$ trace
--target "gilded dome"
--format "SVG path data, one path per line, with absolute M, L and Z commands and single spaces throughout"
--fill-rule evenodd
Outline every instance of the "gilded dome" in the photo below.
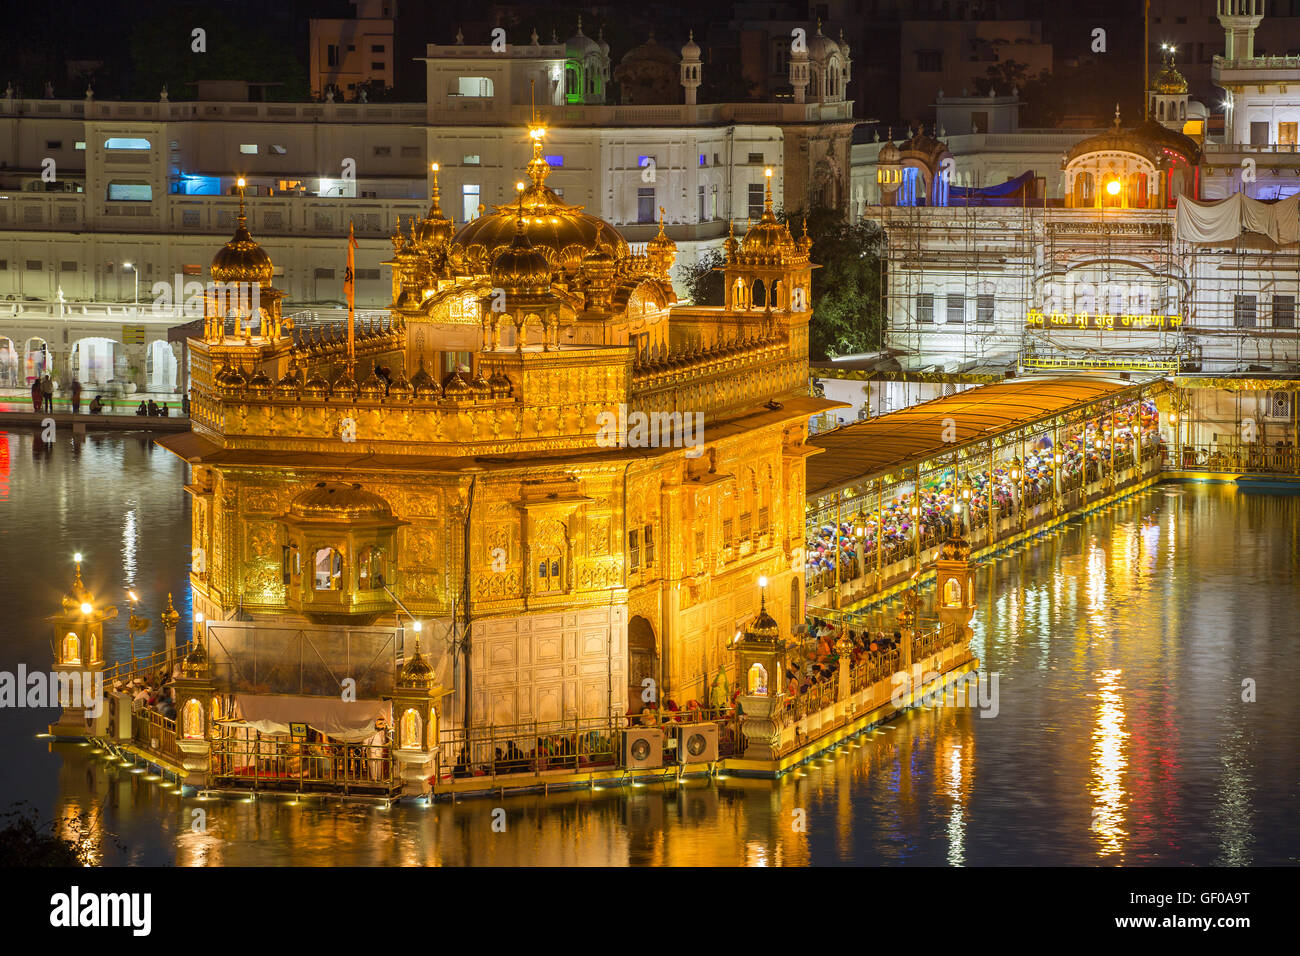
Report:
M 231 390 L 241 389 L 246 386 L 247 380 L 239 368 L 224 364 L 214 377 L 214 383 L 221 388 Z
M 629 245 L 619 232 L 607 222 L 583 212 L 583 207 L 567 204 L 544 183 L 551 171 L 542 152 L 545 129 L 536 125 L 529 130 L 533 155 L 527 166 L 527 174 L 531 182 L 518 196 L 515 202 L 495 206 L 495 211 L 483 215 L 463 225 L 454 237 L 447 253 L 453 269 L 488 273 L 498 255 L 514 246 L 521 220 L 524 234 L 532 248 L 546 256 L 550 273 L 560 269 L 572 276 L 580 268 L 583 257 L 594 250 L 605 250 L 619 263 L 631 257 Z
M 474 391 L 472 386 L 459 371 L 453 371 L 444 378 L 442 385 L 443 393 L 447 399 L 463 399 L 472 397 Z
M 373 366 L 370 373 L 359 387 L 359 393 L 363 398 L 373 399 L 382 397 L 384 393 L 384 385 L 377 375 Z
M 323 519 L 347 521 L 359 518 L 392 518 L 392 511 L 388 502 L 378 495 L 365 490 L 358 484 L 333 481 L 321 481 L 296 496 L 290 504 L 289 516 L 307 519 Z
M 264 370 L 259 368 L 252 377 L 248 379 L 247 386 L 249 391 L 257 395 L 269 395 L 273 385 L 271 380 Z
M 432 175 L 431 205 L 424 219 L 419 222 L 414 231 L 414 240 L 416 247 L 423 251 L 428 252 L 438 244 L 451 242 L 455 231 L 454 224 L 443 212 L 440 205 L 440 190 L 438 182 L 438 166 L 434 164 L 431 171 Z
M 517 223 L 515 236 L 509 248 L 502 251 L 493 259 L 491 270 L 491 280 L 494 286 L 511 292 L 538 293 L 546 290 L 551 284 L 552 270 L 549 262 L 543 253 L 533 247 L 524 230 L 523 219 Z
M 296 397 L 299 389 L 299 381 L 296 369 L 290 369 L 286 373 L 276 384 L 275 391 L 278 396 L 288 398 Z
M 891 141 L 886 141 L 879 151 L 877 162 L 878 165 L 897 165 L 901 160 L 901 152 L 897 146 Z
M 351 372 L 346 370 L 336 379 L 331 388 L 332 396 L 346 400 L 356 399 L 358 391 L 358 386 Z
M 304 397 L 317 398 L 326 397 L 329 393 L 329 382 L 318 372 L 309 377 L 301 390 Z
M 210 268 L 211 278 L 219 282 L 237 282 L 266 284 L 272 281 L 274 270 L 270 257 L 252 237 L 247 228 L 247 219 L 244 205 L 243 180 L 239 182 L 240 203 L 236 229 L 233 236 L 216 254 L 212 260 Z
M 1151 90 L 1157 94 L 1174 95 L 1188 93 L 1188 84 L 1185 78 L 1175 66 L 1173 51 L 1166 48 L 1163 67 L 1156 75 L 1152 81 Z
M 766 611 L 764 603 L 755 619 L 745 628 L 744 641 L 752 643 L 757 642 L 773 644 L 777 643 L 780 637 L 780 627 L 777 621 Z
M 414 687 L 427 688 L 433 685 L 435 678 L 434 670 L 421 655 L 417 637 L 413 656 L 402 665 L 398 683 L 408 687 Z
M 421 357 L 416 373 L 411 377 L 410 384 L 416 399 L 426 400 L 436 398 L 439 392 L 438 386 L 424 366 L 423 357 Z
M 182 672 L 185 677 L 201 677 L 206 675 L 208 664 L 208 656 L 201 641 L 195 640 L 182 663 Z
M 413 386 L 407 378 L 404 369 L 401 369 L 392 384 L 388 390 L 388 396 L 391 400 L 398 401 L 410 401 L 414 392 Z

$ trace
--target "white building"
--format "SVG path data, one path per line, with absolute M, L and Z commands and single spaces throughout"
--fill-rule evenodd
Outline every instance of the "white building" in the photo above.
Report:
M 651 89 L 674 91 L 671 102 L 606 103 L 606 84 L 613 74 L 608 43 L 585 36 L 580 26 L 565 42 L 513 44 L 498 38 L 427 48 L 426 104 L 321 102 L 170 101 L 164 89 L 156 102 L 73 100 L 0 98 L 0 353 L 18 374 L 50 360 L 57 376 L 77 342 L 54 342 L 68 331 L 7 330 L 28 302 L 149 303 L 155 283 L 205 281 L 212 248 L 232 234 L 237 204 L 235 180 L 248 181 L 248 226 L 276 264 L 275 284 L 285 290 L 289 309 L 342 306 L 348 224 L 357 235 L 357 306 L 380 309 L 390 304 L 391 284 L 379 265 L 392 254 L 391 236 L 428 207 L 432 163 L 439 163 L 444 210 L 458 225 L 514 197 L 516 173 L 531 155 L 526 127 L 534 115 L 548 127 L 546 150 L 556 192 L 619 228 L 633 244 L 655 235 L 661 206 L 679 252 L 676 279 L 708 250 L 721 248 L 732 220 L 739 235 L 762 214 L 766 168 L 771 168 L 777 205 L 842 204 L 847 195 L 852 103 L 843 94 L 851 65 L 847 50 L 819 34 L 789 67 L 800 94 L 792 103 L 697 104 L 703 73 L 702 52 L 692 38 L 677 52 L 643 43 L 620 63 L 642 82 L 668 70 Z M 137 370 L 137 385 L 146 365 L 109 356 L 100 364 Z

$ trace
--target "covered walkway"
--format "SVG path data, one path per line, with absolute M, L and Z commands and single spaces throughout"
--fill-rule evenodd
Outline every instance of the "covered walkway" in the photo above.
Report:
M 877 594 L 908 578 L 927 561 L 927 552 L 959 525 L 975 549 L 988 547 L 1143 480 L 1160 469 L 1159 415 L 1154 399 L 1169 386 L 1160 380 L 1137 383 L 1099 377 L 1033 378 L 982 386 L 818 435 L 808 443 L 825 451 L 808 461 L 806 516 L 806 583 L 808 604 L 833 608 Z

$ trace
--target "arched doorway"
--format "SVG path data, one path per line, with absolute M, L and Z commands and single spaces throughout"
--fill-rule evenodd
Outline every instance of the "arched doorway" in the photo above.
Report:
M 162 392 L 169 393 L 176 391 L 176 381 L 178 362 L 170 344 L 162 340 L 156 340 L 150 344 L 146 358 L 147 391 L 152 392 Z
M 116 381 L 124 385 L 128 382 L 127 355 L 119 343 L 110 339 L 98 337 L 79 339 L 73 346 L 70 358 L 71 372 L 83 386 L 97 386 Z
M 24 373 L 27 386 L 42 377 L 46 372 L 51 371 L 52 367 L 51 357 L 48 345 L 43 338 L 34 337 L 27 340 L 24 347 Z
M 24 385 L 20 376 L 20 362 L 16 346 L 10 338 L 0 336 L 0 387 L 18 388 Z
M 654 701 L 659 701 L 658 674 L 658 655 L 653 627 L 646 618 L 638 615 L 631 618 L 628 627 L 628 714 L 639 714 L 645 707 L 646 686 L 653 686 L 655 692 L 653 697 Z M 647 679 L 654 681 L 654 685 L 645 685 Z

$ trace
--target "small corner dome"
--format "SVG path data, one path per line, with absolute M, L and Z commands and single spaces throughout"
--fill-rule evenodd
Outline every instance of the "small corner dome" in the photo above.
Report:
M 302 492 L 294 498 L 289 507 L 289 514 L 294 517 L 310 519 L 324 519 L 348 521 L 360 518 L 392 518 L 392 510 L 387 501 L 378 495 L 363 489 L 359 485 L 340 482 L 322 481 Z

